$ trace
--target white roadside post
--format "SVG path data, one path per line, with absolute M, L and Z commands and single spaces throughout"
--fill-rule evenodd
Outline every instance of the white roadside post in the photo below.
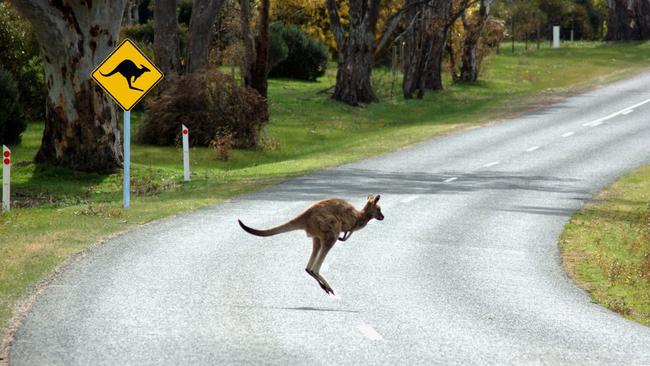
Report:
M 189 152 L 189 129 L 184 125 L 182 125 L 182 133 L 183 155 L 184 177 L 184 181 L 190 181 L 190 175 Z
M 558 26 L 553 26 L 553 48 L 560 48 L 560 27 Z
M 2 195 L 2 211 L 6 212 L 10 210 L 10 179 L 11 157 L 11 151 L 7 146 L 3 145 L 3 151 L 2 155 L 3 165 Z

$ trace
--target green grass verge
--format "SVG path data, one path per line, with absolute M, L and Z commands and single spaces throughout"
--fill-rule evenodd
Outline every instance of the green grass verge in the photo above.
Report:
M 0 325 L 10 318 L 16 302 L 27 294 L 33 285 L 49 275 L 69 257 L 108 236 L 163 217 L 192 210 L 277 183 L 288 177 L 395 150 L 422 140 L 541 105 L 569 91 L 615 80 L 650 66 L 650 43 L 613 44 L 583 43 L 558 50 L 545 49 L 535 52 L 502 52 L 486 61 L 480 82 L 469 85 L 453 85 L 447 80 L 448 87 L 444 92 L 427 95 L 424 100 L 405 100 L 399 96 L 399 80 L 387 71 L 375 71 L 374 84 L 383 101 L 360 109 L 333 102 L 320 92 L 334 83 L 334 69 L 316 83 L 271 79 L 269 89 L 272 122 L 266 130 L 264 149 L 251 151 L 235 150 L 228 162 L 216 161 L 214 152 L 206 148 L 191 148 L 192 183 L 182 184 L 181 150 L 176 147 L 157 147 L 134 145 L 132 149 L 132 207 L 128 211 L 121 208 L 121 175 L 82 174 L 59 168 L 35 165 L 30 162 L 39 146 L 43 123 L 32 123 L 24 135 L 22 145 L 13 147 L 14 159 L 12 188 L 14 201 L 20 207 L 0 215 Z M 134 114 L 134 131 L 139 123 L 139 115 Z
M 650 326 L 650 164 L 624 176 L 600 194 L 571 219 L 561 237 L 560 245 L 564 266 L 572 279 L 592 296 L 593 300 L 631 319 Z

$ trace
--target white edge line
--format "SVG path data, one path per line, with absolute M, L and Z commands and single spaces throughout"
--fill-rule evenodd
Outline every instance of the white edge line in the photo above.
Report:
M 531 147 L 525 150 L 528 152 L 531 152 L 536 150 L 540 148 L 540 146 L 534 146 L 532 147 Z
M 600 125 L 601 123 L 614 117 L 628 110 L 632 110 L 635 108 L 650 102 L 650 99 L 647 99 L 641 102 L 611 114 L 605 117 L 583 124 L 583 126 L 587 126 L 592 127 Z
M 629 109 L 627 110 L 626 110 L 622 112 L 621 111 L 621 115 L 627 115 L 635 111 L 633 110 L 635 109 Z
M 371 339 L 372 340 L 381 340 L 385 339 L 371 326 L 366 324 L 362 324 L 358 326 L 358 330 L 367 338 Z

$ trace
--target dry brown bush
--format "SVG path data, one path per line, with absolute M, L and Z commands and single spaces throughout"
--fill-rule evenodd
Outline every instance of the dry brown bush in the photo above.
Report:
M 258 146 L 261 128 L 268 122 L 268 112 L 266 100 L 253 89 L 240 86 L 234 78 L 213 69 L 201 74 L 192 74 L 174 77 L 165 91 L 150 101 L 140 129 L 136 137 L 138 142 L 146 144 L 173 146 L 180 133 L 182 123 L 190 129 L 189 142 L 191 146 L 208 146 L 219 130 L 231 130 L 233 147 L 242 148 L 250 148 Z
M 233 146 L 233 134 L 229 130 L 225 129 L 219 129 L 213 138 L 210 143 L 210 147 L 215 151 L 216 156 L 218 160 L 227 161 L 229 160 L 230 152 Z

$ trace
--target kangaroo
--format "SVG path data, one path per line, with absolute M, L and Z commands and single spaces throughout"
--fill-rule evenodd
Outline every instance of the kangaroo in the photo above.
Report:
M 151 71 L 148 68 L 141 64 L 141 68 L 138 68 L 134 62 L 128 59 L 126 59 L 116 66 L 110 73 L 106 74 L 100 72 L 100 74 L 106 77 L 111 76 L 116 73 L 120 73 L 126 80 L 130 89 L 139 91 L 143 91 L 143 90 L 132 86 L 132 82 L 134 83 L 143 73 Z M 131 82 L 131 77 L 133 79 Z
M 295 230 L 305 230 L 308 237 L 312 238 L 312 252 L 305 269 L 308 274 L 315 279 L 323 290 L 328 294 L 334 295 L 334 292 L 320 272 L 321 265 L 330 250 L 338 240 L 345 241 L 349 239 L 353 232 L 364 228 L 371 219 L 383 220 L 384 216 L 378 203 L 380 195 L 375 196 L 369 195 L 366 203 L 362 210 L 357 210 L 349 203 L 342 199 L 334 198 L 323 200 L 314 204 L 293 219 L 285 223 L 267 230 L 260 230 L 248 227 L 239 220 L 238 221 L 242 229 L 251 234 L 258 236 L 270 236 Z M 339 237 L 342 232 L 343 236 Z

